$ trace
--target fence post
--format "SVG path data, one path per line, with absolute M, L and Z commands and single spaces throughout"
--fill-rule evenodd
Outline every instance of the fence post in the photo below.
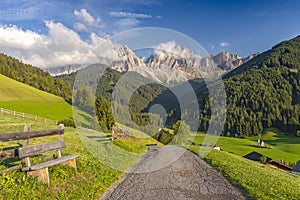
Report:
M 13 111 L 15 117 L 16 114 L 16 111 Z
M 60 148 L 57 152 L 58 159 L 59 158 L 61 158 L 61 152 Z M 64 124 L 59 124 L 59 129 L 63 130 L 64 128 Z M 62 141 L 63 141 L 63 139 L 62 135 L 59 135 L 59 140 Z
M 1 108 L 1 115 L 3 112 L 3 108 Z
M 35 116 L 34 120 L 37 121 L 37 116 Z
M 31 166 L 29 157 L 25 157 L 24 160 L 24 161 L 26 164 L 26 166 Z M 30 130 L 30 125 L 25 125 L 24 128 L 24 132 L 29 132 Z M 25 139 L 27 140 L 24 140 L 24 146 L 28 146 L 29 144 L 29 139 Z
M 47 120 L 47 119 L 45 118 L 44 120 L 46 124 Z
M 25 113 L 23 113 L 23 118 L 25 118 Z

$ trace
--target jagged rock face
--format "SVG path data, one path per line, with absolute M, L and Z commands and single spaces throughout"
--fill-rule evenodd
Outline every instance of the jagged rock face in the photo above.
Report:
M 172 51 L 168 51 L 159 49 L 154 49 L 154 53 L 145 60 L 144 58 L 139 58 L 128 46 L 116 45 L 115 52 L 117 56 L 115 60 L 113 60 L 109 66 L 113 69 L 121 72 L 128 71 L 134 71 L 146 77 L 151 78 L 154 80 L 167 83 L 172 82 L 179 82 L 201 77 L 204 78 L 216 74 L 221 75 L 230 71 L 253 58 L 255 55 L 251 55 L 245 58 L 225 52 L 220 53 L 216 56 L 210 55 L 204 58 L 199 55 L 195 55 L 191 50 L 182 47 L 178 45 L 174 45 Z M 58 74 L 68 74 L 75 71 L 78 67 L 75 68 L 65 67 Z
M 137 67 L 140 67 L 145 66 L 144 60 L 141 58 L 137 57 L 133 51 L 129 48 L 127 46 L 123 46 L 119 48 L 118 57 L 118 59 L 114 61 L 110 64 L 110 67 L 118 71 L 130 71 Z
M 196 78 L 201 76 L 201 75 L 198 70 L 197 66 L 199 66 L 201 60 L 201 56 L 191 54 L 187 55 L 185 53 L 185 57 L 168 52 L 164 51 L 160 51 L 160 52 L 150 56 L 146 61 L 145 63 L 147 67 L 157 71 L 158 76 L 162 76 L 163 73 L 167 76 L 169 76 L 166 81 L 184 81 L 190 79 Z
M 248 61 L 257 55 L 258 54 L 252 54 L 245 58 L 243 58 L 239 56 L 234 54 L 230 54 L 227 52 L 222 52 L 212 58 L 214 62 L 220 70 L 221 74 L 223 74 L 232 70 L 239 66 Z
M 135 71 L 146 77 L 151 77 L 156 80 L 163 82 L 178 82 L 185 81 L 191 79 L 209 76 L 211 74 L 215 75 L 215 73 L 221 75 L 226 73 L 232 70 L 251 59 L 256 55 L 251 55 L 245 58 L 240 57 L 240 56 L 223 52 L 215 56 L 211 55 L 204 58 L 203 59 L 200 55 L 196 55 L 191 51 L 185 48 L 179 47 L 181 46 L 176 46 L 174 52 L 170 52 L 162 50 L 154 50 L 154 54 L 149 56 L 145 62 L 143 58 L 138 58 L 132 50 L 125 46 L 126 47 L 120 47 L 119 52 L 119 59 L 113 62 L 110 66 L 112 68 L 119 71 Z

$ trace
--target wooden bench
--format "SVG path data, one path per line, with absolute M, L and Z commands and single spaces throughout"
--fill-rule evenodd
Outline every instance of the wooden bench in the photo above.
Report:
M 66 147 L 65 143 L 62 136 L 64 134 L 64 130 L 63 126 L 60 126 L 60 129 L 53 130 L 37 131 L 29 131 L 29 128 L 25 127 L 24 132 L 12 133 L 6 133 L 0 134 L 0 141 L 4 142 L 20 140 L 23 140 L 23 146 L 12 149 L 7 150 L 0 153 L 0 161 L 9 158 L 17 157 L 22 160 L 23 166 L 22 171 L 27 172 L 27 175 L 30 176 L 37 177 L 41 181 L 49 185 L 50 183 L 48 168 L 57 164 L 68 165 L 76 170 L 76 158 L 81 155 L 78 154 L 74 155 L 61 156 L 61 150 Z M 52 156 L 52 160 L 34 165 L 31 165 L 30 161 L 30 157 L 37 156 L 47 152 L 51 152 L 54 151 L 57 153 Z M 58 141 L 40 144 L 33 145 L 29 145 L 30 139 L 35 138 L 49 136 L 53 136 L 58 134 Z

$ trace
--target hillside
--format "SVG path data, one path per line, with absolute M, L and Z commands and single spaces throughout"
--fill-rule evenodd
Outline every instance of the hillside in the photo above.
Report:
M 15 80 L 19 82 L 24 83 L 40 90 L 62 97 L 70 102 L 72 96 L 71 91 L 70 83 L 60 80 L 55 79 L 48 73 L 37 67 L 27 64 L 23 63 L 17 59 L 11 57 L 4 54 L 0 54 L 0 73 Z
M 265 128 L 275 127 L 284 132 L 295 134 L 300 128 L 300 59 L 300 36 L 290 40 L 282 42 L 271 49 L 259 55 L 227 74 L 223 77 L 227 98 L 227 113 L 222 135 L 241 137 L 261 134 Z M 200 110 L 200 125 L 199 130 L 203 131 L 207 131 L 211 120 L 210 103 L 209 95 L 206 86 L 195 89 L 199 104 Z M 172 104 L 173 107 L 167 107 L 167 111 L 173 122 L 181 118 L 175 111 L 181 109 Z M 153 101 L 153 104 L 163 101 L 162 94 L 159 98 Z M 187 94 L 185 98 L 190 98 Z M 164 103 L 168 102 L 165 99 Z
M 254 151 L 260 153 L 277 161 L 284 160 L 286 164 L 292 166 L 296 164 L 299 159 L 300 143 L 300 138 L 293 135 L 286 135 L 280 131 L 275 128 L 268 128 L 263 131 L 262 139 L 268 148 L 259 148 L 257 144 L 258 136 L 249 137 L 245 137 L 244 139 L 229 137 L 221 137 L 217 138 L 216 145 L 222 148 L 225 152 L 229 152 L 236 155 L 241 156 L 241 157 Z M 203 144 L 204 139 L 207 135 L 204 133 L 197 133 L 193 139 L 193 141 L 196 145 Z M 219 137 L 217 136 L 210 136 L 213 137 Z
M 300 74 L 299 70 L 300 66 L 300 36 L 296 38 L 282 42 L 271 49 L 253 58 L 253 59 L 237 68 L 223 77 L 227 98 L 227 113 L 222 135 L 241 137 L 256 135 L 260 135 L 265 128 L 275 127 L 284 132 L 294 134 L 300 129 Z M 203 131 L 207 131 L 211 119 L 210 104 L 210 100 L 207 88 L 204 86 L 195 90 L 197 95 L 201 112 L 200 117 L 200 126 L 199 130 Z
M 299 70 L 300 66 L 300 36 L 296 38 L 282 42 L 271 49 L 259 55 L 227 74 L 223 77 L 227 98 L 227 116 L 222 135 L 241 137 L 261 134 L 265 128 L 276 127 L 282 131 L 294 134 L 300 129 L 300 74 Z M 167 125 L 172 126 L 175 122 L 189 113 L 180 114 L 180 108 L 175 99 L 166 88 L 154 84 L 140 87 L 131 97 L 131 110 L 132 118 L 139 122 L 141 120 L 136 113 L 145 112 L 151 105 L 158 104 L 164 105 L 168 114 Z M 201 113 L 199 118 L 200 122 L 199 131 L 207 131 L 211 118 L 209 94 L 207 88 L 202 84 L 196 84 L 193 86 L 197 96 Z M 116 84 L 123 74 L 110 69 L 98 80 L 97 93 L 109 98 Z M 74 74 L 70 76 L 62 77 L 67 80 L 74 80 Z M 142 122 L 147 122 L 147 117 L 142 113 Z M 189 98 L 188 93 L 182 98 Z M 187 107 L 190 105 L 182 105 Z M 139 81 L 137 79 L 132 81 Z
M 210 163 L 213 167 L 219 170 L 224 176 L 228 178 L 234 183 L 238 185 L 245 190 L 250 199 L 264 199 L 268 200 L 279 199 L 290 199 L 299 200 L 300 190 L 295 189 L 299 186 L 300 182 L 299 176 L 266 166 L 232 154 L 222 151 L 213 150 L 205 157 L 206 161 Z M 194 146 L 189 148 L 193 152 L 196 154 L 199 154 L 199 147 Z
M 72 117 L 72 106 L 65 102 L 63 98 L 48 93 L 37 89 L 31 86 L 19 82 L 7 77 L 0 74 L 0 107 L 11 110 L 15 110 L 19 112 L 23 112 L 27 114 L 35 115 L 41 117 L 45 117 L 49 119 L 56 120 L 60 120 L 66 118 Z
M 107 68 L 103 65 L 91 65 L 77 72 L 67 75 L 63 75 L 55 77 L 57 79 L 67 80 L 71 82 L 73 87 L 77 88 L 77 86 L 74 86 L 75 79 L 81 76 L 80 81 L 76 80 L 77 84 L 79 84 L 78 88 L 79 87 L 84 87 L 88 89 L 92 87 L 96 89 L 96 95 L 101 95 L 109 101 L 111 101 L 112 92 L 115 90 L 115 87 L 120 80 L 124 74 L 124 72 L 119 72 L 111 68 Z M 143 125 L 148 123 L 149 119 L 148 114 L 144 113 L 146 108 L 150 103 L 153 100 L 166 89 L 165 87 L 157 84 L 145 84 L 145 85 L 137 89 L 132 95 L 129 102 L 130 114 L 133 121 L 139 125 Z M 146 83 L 148 79 L 139 74 L 135 72 L 127 72 L 127 78 L 123 84 L 119 85 L 121 88 L 118 92 L 118 98 L 113 99 L 117 105 L 119 110 L 124 110 L 119 113 L 124 113 L 123 111 L 126 109 L 123 104 L 124 99 L 122 97 L 126 96 L 131 93 L 133 87 L 138 84 L 142 83 Z M 119 116 L 118 122 L 122 123 L 127 124 L 127 118 L 123 116 Z M 101 75 L 96 76 L 99 69 L 103 67 L 107 69 Z M 85 110 L 82 106 L 80 110 Z M 137 128 L 132 123 L 131 126 Z M 76 98 L 76 91 L 74 94 Z M 76 105 L 76 100 L 74 101 L 75 105 Z
M 282 42 L 271 49 L 256 57 L 232 72 L 224 78 L 224 82 L 226 89 L 227 97 L 227 119 L 224 132 L 236 133 L 241 136 L 246 135 L 256 135 L 262 132 L 263 128 L 275 127 L 285 132 L 295 133 L 298 130 L 300 130 L 300 89 L 300 36 L 291 40 Z
M 0 74 L 0 101 L 11 101 L 15 100 L 30 101 L 64 101 L 62 98 L 37 89 L 33 87 L 19 82 Z

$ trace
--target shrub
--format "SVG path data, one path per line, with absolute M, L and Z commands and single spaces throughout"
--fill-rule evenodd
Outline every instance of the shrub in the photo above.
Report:
M 76 127 L 76 126 L 73 118 L 69 118 L 67 119 L 63 119 L 58 121 L 57 124 L 59 125 L 60 124 L 64 124 L 64 126 L 69 127 L 77 128 Z
M 264 164 L 268 163 L 267 162 L 267 158 L 265 156 L 261 156 L 259 159 L 260 162 Z

